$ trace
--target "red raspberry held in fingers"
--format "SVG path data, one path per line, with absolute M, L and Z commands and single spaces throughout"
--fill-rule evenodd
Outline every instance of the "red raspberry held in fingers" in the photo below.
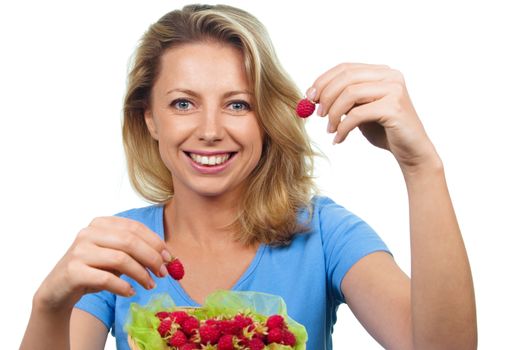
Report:
M 170 339 L 169 341 L 169 345 L 176 347 L 181 347 L 185 344 L 187 343 L 187 338 L 185 334 L 182 331 L 178 330 L 177 330 Z
M 313 113 L 315 109 L 315 104 L 308 99 L 306 98 L 301 100 L 300 100 L 296 108 L 296 111 L 299 117 L 304 118 L 306 118 L 313 114 Z
M 182 279 L 184 275 L 184 268 L 182 264 L 178 258 L 175 258 L 165 264 L 169 274 L 173 279 L 178 280 Z

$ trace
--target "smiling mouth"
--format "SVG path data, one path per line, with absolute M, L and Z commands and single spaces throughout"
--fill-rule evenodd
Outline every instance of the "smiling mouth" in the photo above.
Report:
M 209 167 L 220 165 L 225 163 L 235 156 L 238 152 L 234 152 L 212 155 L 202 155 L 188 152 L 184 152 L 190 159 L 199 165 Z

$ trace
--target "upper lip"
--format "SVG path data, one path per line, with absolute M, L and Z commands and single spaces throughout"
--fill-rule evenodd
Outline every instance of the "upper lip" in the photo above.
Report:
M 207 156 L 218 155 L 223 154 L 236 153 L 236 151 L 229 151 L 225 150 L 217 151 L 196 150 L 186 150 L 183 152 L 189 153 L 202 155 Z

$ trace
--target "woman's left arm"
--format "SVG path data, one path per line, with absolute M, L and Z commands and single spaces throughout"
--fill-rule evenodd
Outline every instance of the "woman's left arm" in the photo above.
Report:
M 357 127 L 373 145 L 390 151 L 398 161 L 407 186 L 409 205 L 411 248 L 411 280 L 400 270 L 392 258 L 386 253 L 374 253 L 362 259 L 351 268 L 342 281 L 342 289 L 348 305 L 368 331 L 387 348 L 442 349 L 477 349 L 477 333 L 475 300 L 470 266 L 447 186 L 442 162 L 427 135 L 410 100 L 402 74 L 388 67 L 362 64 L 341 64 L 321 75 L 307 92 L 308 97 L 319 102 L 318 115 L 328 117 L 328 132 L 336 132 L 335 143 L 344 141 L 349 132 Z

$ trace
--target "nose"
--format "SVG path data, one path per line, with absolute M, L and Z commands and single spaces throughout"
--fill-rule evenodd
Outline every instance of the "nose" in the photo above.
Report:
M 198 139 L 207 143 L 214 143 L 223 139 L 224 135 L 224 130 L 222 116 L 219 108 L 209 107 L 210 108 L 205 108 L 201 116 L 198 131 Z

